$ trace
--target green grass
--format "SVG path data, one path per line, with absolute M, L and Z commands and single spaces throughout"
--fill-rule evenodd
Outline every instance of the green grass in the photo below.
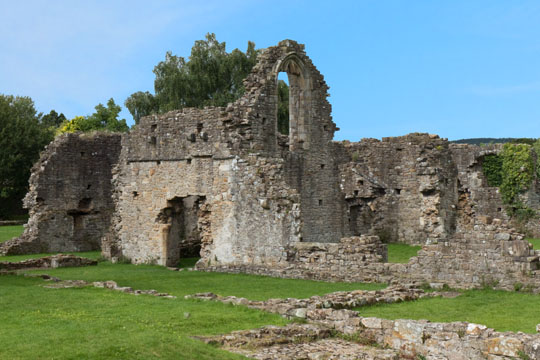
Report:
M 255 328 L 265 325 L 284 325 L 287 321 L 277 315 L 219 303 L 183 299 L 184 295 L 209 291 L 222 295 L 235 295 L 257 300 L 280 297 L 295 297 L 302 298 L 342 290 L 384 288 L 383 284 L 339 283 L 329 283 L 304 280 L 280 279 L 258 276 L 168 270 L 164 267 L 149 265 L 114 264 L 101 262 L 96 266 L 77 268 L 65 268 L 30 271 L 34 273 L 45 273 L 64 279 L 80 279 L 89 281 L 114 280 L 121 286 L 130 286 L 136 289 L 154 289 L 176 295 L 178 299 L 166 299 L 143 295 L 136 296 L 99 288 L 65 289 L 47 289 L 42 287 L 46 282 L 40 279 L 17 276 L 0 276 L 0 355 L 0 359 L 142 359 L 156 358 L 165 359 L 241 359 L 242 357 L 228 353 L 193 339 L 192 336 L 228 333 L 235 330 Z M 191 266 L 197 259 L 187 259 L 183 266 Z M 79 254 L 97 258 L 99 252 Z M 186 320 L 184 313 L 191 314 Z
M 533 246 L 534 249 L 536 250 L 540 250 L 540 239 L 534 238 L 526 238 L 525 240 L 529 241 Z
M 208 335 L 226 333 L 235 330 L 253 328 L 269 324 L 284 325 L 286 320 L 274 314 L 219 303 L 179 299 L 167 299 L 148 296 L 137 296 L 95 288 L 69 289 L 45 289 L 43 280 L 3 275 L 0 279 L 0 324 L 0 359 L 7 359 L 235 359 L 242 357 L 228 353 L 191 338 L 194 335 Z M 186 320 L 184 313 L 191 314 Z
M 180 261 L 179 267 L 182 268 L 187 268 L 194 267 L 196 263 L 200 258 L 199 257 L 196 257 L 192 258 L 182 258 Z
M 389 319 L 425 319 L 435 322 L 442 322 L 465 321 L 486 325 L 499 331 L 520 331 L 530 333 L 536 333 L 535 328 L 540 318 L 540 296 L 534 294 L 488 290 L 472 290 L 464 292 L 461 296 L 452 299 L 446 298 L 428 298 L 415 301 L 393 304 L 376 305 L 357 309 L 363 317 L 377 317 Z
M 387 243 L 388 253 L 388 263 L 408 263 L 411 257 L 416 256 L 418 251 L 421 249 L 421 246 L 412 246 L 407 244 L 397 243 Z
M 23 231 L 23 225 L 10 225 L 8 226 L 0 226 L 0 243 L 9 240 L 14 237 L 17 237 L 21 235 Z
M 93 266 L 81 268 L 63 268 L 31 271 L 35 273 L 46 273 L 64 279 L 94 281 L 114 280 L 121 286 L 128 286 L 138 289 L 153 289 L 163 292 L 167 292 L 177 296 L 182 296 L 199 292 L 212 292 L 225 296 L 233 295 L 248 298 L 254 300 L 264 300 L 270 298 L 292 297 L 299 298 L 305 298 L 315 295 L 320 295 L 336 291 L 342 291 L 358 289 L 374 290 L 383 288 L 387 285 L 379 284 L 347 283 L 335 283 L 290 279 L 281 279 L 261 276 L 238 274 L 211 273 L 195 271 L 172 271 L 160 266 L 150 265 L 112 264 L 108 262 L 102 262 L 97 266 Z

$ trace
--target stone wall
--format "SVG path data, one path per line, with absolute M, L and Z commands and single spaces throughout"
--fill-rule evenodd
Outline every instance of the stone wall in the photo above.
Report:
M 19 270 L 51 268 L 68 267 L 77 267 L 97 265 L 97 261 L 90 259 L 67 254 L 68 255 L 61 254 L 44 257 L 43 258 L 29 259 L 17 262 L 0 261 L 0 272 L 9 272 Z
M 365 139 L 357 143 L 343 143 L 350 161 L 340 165 L 341 183 L 348 209 L 348 221 L 351 234 L 377 234 L 385 241 L 418 244 L 436 242 L 447 238 L 455 232 L 456 214 L 454 204 L 457 204 L 456 179 L 456 169 L 450 155 L 448 142 L 435 135 L 415 133 L 400 137 L 385 138 L 381 141 L 374 139 Z
M 99 250 L 101 238 L 109 229 L 110 219 L 114 207 L 111 197 L 111 170 L 117 161 L 120 150 L 120 134 L 96 133 L 94 134 L 64 134 L 58 137 L 44 150 L 39 161 L 34 165 L 29 182 L 29 191 L 24 200 L 24 205 L 29 211 L 30 218 L 21 237 L 6 242 L 0 245 L 0 252 L 7 255 L 16 254 L 67 251 L 84 251 Z
M 421 290 L 407 285 L 387 288 L 383 290 L 339 292 L 303 299 L 272 299 L 265 301 L 253 301 L 232 296 L 223 297 L 208 293 L 189 295 L 185 298 L 218 301 L 229 304 L 245 306 L 279 314 L 288 318 L 302 318 L 307 324 L 290 324 L 284 327 L 270 326 L 253 330 L 237 331 L 224 335 L 202 338 L 205 342 L 219 345 L 230 351 L 239 353 L 257 359 L 287 359 L 310 358 L 338 359 L 342 358 L 383 359 L 450 359 L 455 360 L 488 359 L 538 359 L 540 355 L 540 334 L 530 334 L 506 332 L 498 332 L 483 325 L 465 322 L 435 323 L 425 320 L 391 320 L 362 316 L 362 307 L 382 303 L 395 303 L 429 297 L 457 297 L 460 293 L 436 292 L 425 293 Z M 354 308 L 358 311 L 349 310 Z
M 381 242 L 377 236 L 362 235 L 357 237 L 342 238 L 339 243 L 323 243 L 301 242 L 295 243 L 283 248 L 286 256 L 282 262 L 270 265 L 262 263 L 256 264 L 245 263 L 241 264 L 214 264 L 209 266 L 201 260 L 196 264 L 199 270 L 235 273 L 246 273 L 287 278 L 298 278 L 315 280 L 361 282 L 389 282 L 391 278 L 388 268 L 392 265 L 384 262 L 387 260 L 387 246 Z
M 197 204 L 191 207 L 185 207 L 178 212 L 197 220 L 197 231 L 202 249 L 201 254 L 206 263 L 278 263 L 283 256 L 283 248 L 288 241 L 294 240 L 299 230 L 292 225 L 298 222 L 298 213 L 292 208 L 297 197 L 292 189 L 288 191 L 284 181 L 278 186 L 269 186 L 264 179 L 271 178 L 273 172 L 279 177 L 279 163 L 267 162 L 254 156 L 246 161 L 235 158 L 218 159 L 212 158 L 194 158 L 190 161 L 130 162 L 122 167 L 115 182 L 125 184 L 116 194 L 118 207 L 127 210 L 116 213 L 113 221 L 117 231 L 117 242 L 112 246 L 117 249 L 110 251 L 111 256 L 123 256 L 137 263 L 148 262 L 174 266 L 184 254 L 170 255 L 187 237 L 174 228 L 174 214 L 167 214 L 176 198 L 184 201 L 191 197 L 197 197 Z
M 435 135 L 413 133 L 401 137 L 385 138 L 381 141 L 374 139 L 364 139 L 357 143 L 344 142 L 335 144 L 341 148 L 336 154 L 341 180 L 341 187 L 344 194 L 347 208 L 348 233 L 352 235 L 373 234 L 380 236 L 383 241 L 416 244 L 428 244 L 451 239 L 455 232 L 473 231 L 474 220 L 483 215 L 500 219 L 528 232 L 532 237 L 540 233 L 540 225 L 536 218 L 522 225 L 507 216 L 498 187 L 490 187 L 483 173 L 482 165 L 485 155 L 498 154 L 503 150 L 501 144 L 482 146 L 449 143 Z M 522 195 L 522 201 L 533 209 L 539 209 L 538 179 L 535 179 L 530 189 Z
M 382 140 L 366 139 L 356 143 L 331 141 L 337 126 L 332 122 L 327 83 L 305 53 L 303 45 L 287 40 L 260 52 L 258 62 L 244 82 L 245 95 L 224 107 L 191 108 L 145 117 L 127 135 L 62 135 L 49 146 L 34 169 L 25 203 L 30 209 L 31 217 L 22 238 L 0 245 L 0 253 L 94 250 L 101 246 L 105 257 L 176 267 L 180 258 L 200 254 L 199 269 L 257 273 L 278 276 L 331 280 L 388 282 L 397 279 L 447 283 L 459 287 L 476 287 L 488 282 L 497 282 L 506 289 L 518 281 L 536 286 L 537 255 L 510 226 L 497 188 L 489 187 L 482 172 L 482 161 L 486 155 L 499 152 L 500 146 L 453 145 L 435 135 L 416 133 Z M 279 133 L 277 123 L 277 79 L 280 72 L 288 74 L 290 88 L 289 135 Z M 409 264 L 386 264 L 384 246 L 380 241 L 427 245 Z M 527 195 L 527 204 L 540 204 L 536 182 Z
M 182 256 L 181 243 L 186 241 L 186 223 L 180 224 L 178 218 L 190 219 L 192 234 L 191 243 L 199 242 L 206 262 L 243 263 L 263 262 L 271 264 L 280 261 L 283 255 L 283 246 L 290 241 L 296 241 L 299 232 L 298 223 L 298 197 L 296 190 L 290 188 L 283 178 L 284 159 L 278 158 L 266 158 L 257 153 L 243 152 L 239 149 L 247 145 L 237 141 L 239 137 L 246 134 L 245 126 L 231 126 L 230 110 L 215 108 L 208 108 L 203 110 L 191 109 L 143 119 L 124 141 L 120 164 L 115 170 L 114 180 L 116 208 L 122 210 L 115 212 L 113 231 L 115 237 L 106 248 L 109 255 L 114 257 L 123 256 L 137 263 L 150 262 L 166 265 L 176 265 Z M 174 211 L 174 201 L 182 201 L 182 206 Z M 189 198 L 195 199 L 192 206 L 184 206 Z M 244 154 L 243 158 L 233 153 Z M 173 131 L 178 127 L 182 132 Z
M 284 178 L 290 187 L 294 188 L 300 196 L 299 204 L 301 228 L 299 236 L 304 242 L 337 242 L 345 233 L 343 196 L 340 191 L 337 165 L 334 160 L 332 140 L 336 127 L 331 118 L 331 106 L 327 100 L 328 94 L 328 87 L 323 77 L 306 55 L 304 46 L 288 39 L 273 47 L 262 50 L 257 63 L 245 81 L 246 94 L 232 106 L 236 108 L 248 103 L 244 109 L 246 118 L 254 134 L 251 149 L 261 149 L 264 155 L 284 159 Z M 289 111 L 290 135 L 285 136 L 277 133 L 277 80 L 279 72 L 284 72 L 288 75 L 290 87 Z
M 318 243 L 296 243 L 286 248 L 287 261 L 272 265 L 264 264 L 220 264 L 209 266 L 199 262 L 196 267 L 201 270 L 264 275 L 286 278 L 300 278 L 313 280 L 359 282 L 402 283 L 432 284 L 436 286 L 448 285 L 454 288 L 468 289 L 473 288 L 493 287 L 506 290 L 525 289 L 540 293 L 540 252 L 534 250 L 521 234 L 517 233 L 501 220 L 482 217 L 474 227 L 473 231 L 456 233 L 447 241 L 426 245 L 407 264 L 387 262 L 387 249 L 377 236 L 363 235 L 359 237 L 343 238 L 338 244 Z
M 459 232 L 449 241 L 423 246 L 422 250 L 400 271 L 394 274 L 397 279 L 408 279 L 423 282 L 436 282 L 443 283 L 455 288 L 480 288 L 486 286 L 509 290 L 519 289 L 523 286 L 540 292 L 540 279 L 537 274 L 540 267 L 538 252 L 534 250 L 529 242 L 523 239 L 523 235 L 510 228 L 501 220 L 483 216 L 475 224 L 472 231 Z
M 245 81 L 246 93 L 241 99 L 223 108 L 186 109 L 141 119 L 140 123 L 123 141 L 119 165 L 115 168 L 113 180 L 116 211 L 110 233 L 104 239 L 106 256 L 127 258 L 136 263 L 148 262 L 174 266 L 180 257 L 187 227 L 192 229 L 201 245 L 201 262 L 204 266 L 223 265 L 250 265 L 279 266 L 288 262 L 286 248 L 300 241 L 338 242 L 345 233 L 344 218 L 345 207 L 339 187 L 337 165 L 333 158 L 334 146 L 331 141 L 336 128 L 330 117 L 330 105 L 326 100 L 328 87 L 303 50 L 303 46 L 291 41 L 283 41 L 279 45 L 261 51 L 258 63 Z M 291 85 L 290 136 L 277 133 L 277 77 L 279 72 L 287 72 Z M 195 207 L 185 206 L 185 200 L 196 196 Z M 195 236 L 188 243 L 197 244 Z M 187 226 L 184 219 L 191 219 Z

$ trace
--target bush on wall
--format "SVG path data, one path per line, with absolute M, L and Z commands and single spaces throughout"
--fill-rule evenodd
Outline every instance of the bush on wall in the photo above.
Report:
M 540 152 L 540 139 L 532 145 L 521 143 L 507 143 L 503 146 L 503 150 L 499 155 L 495 154 L 486 155 L 483 160 L 482 166 L 483 172 L 487 180 L 489 186 L 498 186 L 500 190 L 503 202 L 506 206 L 508 214 L 521 221 L 525 221 L 535 216 L 536 212 L 522 203 L 519 196 L 530 188 L 536 176 L 540 176 L 540 165 L 537 160 L 537 156 Z
M 535 171 L 534 160 L 532 154 L 532 146 L 525 144 L 510 144 L 508 143 L 503 146 L 503 150 L 501 154 L 502 158 L 502 181 L 500 188 L 504 204 L 515 204 L 519 203 L 518 195 L 528 190 L 533 180 Z
M 502 156 L 495 154 L 487 154 L 483 159 L 482 166 L 483 172 L 487 180 L 489 186 L 493 187 L 497 187 L 501 185 L 502 181 Z

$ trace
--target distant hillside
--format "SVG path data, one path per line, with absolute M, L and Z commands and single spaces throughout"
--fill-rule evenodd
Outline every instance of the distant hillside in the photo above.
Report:
M 458 140 L 450 141 L 451 143 L 464 144 L 472 144 L 476 145 L 485 144 L 508 143 L 508 142 L 532 144 L 537 140 L 533 138 L 471 138 L 469 139 L 462 139 Z

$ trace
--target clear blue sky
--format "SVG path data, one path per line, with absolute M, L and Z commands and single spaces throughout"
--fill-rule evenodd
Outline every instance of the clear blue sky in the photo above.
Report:
M 188 56 L 194 41 L 203 38 L 207 32 L 215 32 L 219 41 L 225 41 L 229 51 L 235 48 L 245 49 L 249 39 L 259 48 L 271 46 L 286 38 L 306 44 L 306 50 L 329 84 L 334 120 L 341 129 L 336 138 L 356 141 L 364 137 L 398 136 L 413 132 L 428 132 L 452 139 L 475 137 L 540 137 L 540 1 L 457 1 L 406 0 L 342 1 L 240 1 L 54 1 L 0 0 L 0 93 L 31 96 L 40 112 L 49 112 L 52 108 L 68 117 L 91 114 L 94 106 L 113 97 L 120 105 L 134 91 L 153 91 L 153 68 L 170 49 L 176 55 Z M 132 124 L 130 114 L 125 110 L 122 114 Z

